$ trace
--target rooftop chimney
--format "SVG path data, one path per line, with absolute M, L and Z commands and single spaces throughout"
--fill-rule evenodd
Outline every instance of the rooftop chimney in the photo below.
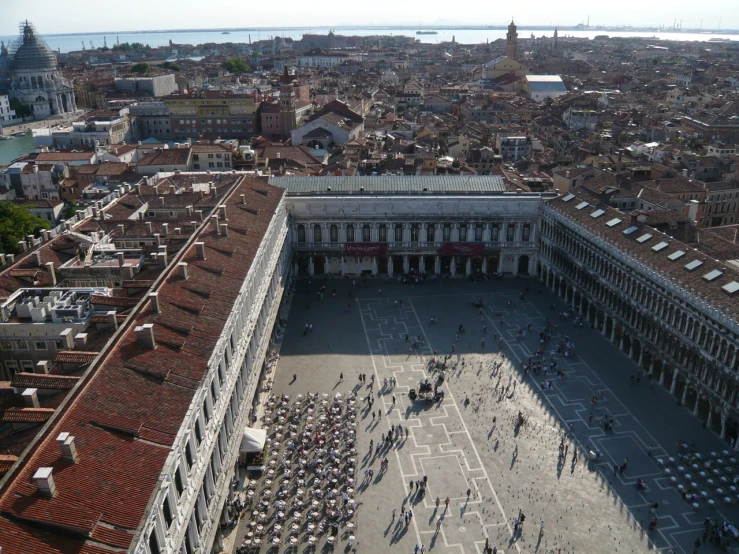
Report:
M 203 211 L 201 210 L 196 210 L 195 213 L 196 217 L 198 221 L 203 221 Z
M 228 237 L 228 224 L 226 223 L 224 223 L 220 225 L 221 234 L 225 237 Z
M 43 360 L 38 362 L 37 362 L 34 367 L 34 373 L 39 374 L 48 374 L 50 365 L 50 362 L 47 360 Z
M 60 447 L 62 458 L 66 461 L 72 463 L 77 463 L 78 459 L 75 443 L 75 437 L 66 432 L 61 432 L 56 439 Z
M 75 345 L 76 347 L 80 348 L 84 347 L 87 343 L 88 335 L 87 333 L 79 333 L 74 337 Z
M 186 280 L 189 278 L 188 271 L 188 264 L 185 262 L 181 262 L 177 264 L 178 270 L 179 268 L 179 273 L 182 278 Z
M 165 204 L 165 199 L 162 195 L 161 197 L 159 197 L 160 206 L 164 206 Z
M 138 342 L 144 346 L 152 349 L 156 348 L 155 338 L 154 337 L 153 324 L 148 323 L 141 326 L 137 326 L 134 330 L 136 334 Z
M 224 220 L 228 219 L 227 218 L 226 211 L 226 206 L 227 205 L 223 204 L 219 206 L 220 217 Z
M 122 267 L 124 265 L 125 261 L 125 256 L 123 252 L 117 252 L 116 255 L 120 267 Z
M 106 313 L 108 319 L 108 323 L 114 327 L 115 328 L 117 328 L 117 322 L 116 311 L 112 310 Z
M 26 251 L 28 245 L 27 245 L 26 241 L 18 241 L 19 250 L 23 252 L 24 251 Z
M 246 204 L 246 201 L 245 194 L 240 194 L 241 204 Z
M 145 224 L 146 226 L 147 234 L 150 235 L 153 233 L 152 229 L 152 225 L 151 221 L 147 221 Z
M 158 296 L 158 292 L 153 292 L 149 294 L 150 306 L 153 311 L 159 313 L 160 311 L 159 301 Z
M 218 216 L 214 214 L 211 218 L 212 228 L 215 234 L 219 234 L 219 229 Z
M 163 223 L 162 226 L 162 234 L 163 236 L 167 236 L 168 234 L 168 223 Z
M 122 224 L 118 224 L 116 227 L 116 232 L 119 237 L 120 237 L 124 236 L 125 232 L 125 226 Z
M 53 478 L 52 471 L 53 473 L 53 468 L 49 467 L 40 467 L 33 476 L 33 479 L 37 484 L 39 492 L 45 496 L 49 497 L 53 497 L 56 491 L 56 487 Z
M 204 242 L 195 242 L 195 245 L 197 253 L 198 258 L 202 260 L 206 260 L 205 247 L 205 246 Z
M 57 282 L 56 276 L 55 273 L 54 263 L 52 262 L 47 262 L 45 265 L 50 277 L 53 286 L 56 286 Z
M 42 267 L 41 250 L 36 250 L 38 251 L 34 251 L 32 255 L 34 260 L 34 264 L 38 267 Z
M 35 408 L 39 408 L 40 406 L 38 399 L 37 388 L 27 388 L 22 392 L 22 396 L 24 400 L 24 404 L 28 407 Z
M 61 339 L 63 342 L 63 347 L 68 348 L 72 348 L 74 344 L 73 335 L 72 336 L 73 328 L 65 328 L 60 334 Z

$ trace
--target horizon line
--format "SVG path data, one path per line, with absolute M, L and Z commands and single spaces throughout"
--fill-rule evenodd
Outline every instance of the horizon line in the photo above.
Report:
M 284 31 L 308 29 L 325 30 L 339 29 L 413 30 L 505 30 L 509 24 L 492 24 L 484 25 L 471 23 L 454 25 L 404 24 L 382 25 L 333 25 L 299 26 L 228 27 L 204 28 L 152 29 L 104 31 L 69 32 L 63 33 L 38 33 L 42 37 L 125 34 L 150 34 L 167 33 L 233 31 L 239 32 L 248 31 L 256 32 L 267 31 Z M 739 33 L 739 29 L 730 28 L 720 29 L 698 28 L 676 29 L 667 27 L 662 29 L 652 26 L 615 25 L 611 26 L 596 26 L 590 27 L 579 23 L 572 25 L 533 25 L 525 26 L 517 25 L 517 30 L 552 30 L 556 29 L 567 30 L 598 31 L 614 31 L 653 32 L 662 32 L 714 34 L 728 34 Z M 18 35 L 3 35 L 9 37 Z

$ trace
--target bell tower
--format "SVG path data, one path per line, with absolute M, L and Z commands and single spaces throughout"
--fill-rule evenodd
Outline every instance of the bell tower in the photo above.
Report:
M 296 101 L 293 81 L 293 77 L 288 72 L 287 66 L 285 66 L 280 85 L 280 102 L 281 128 L 283 139 L 290 139 L 292 130 L 296 128 Z
M 517 59 L 517 28 L 512 18 L 511 24 L 508 26 L 508 30 L 506 38 L 506 57 L 515 60 Z

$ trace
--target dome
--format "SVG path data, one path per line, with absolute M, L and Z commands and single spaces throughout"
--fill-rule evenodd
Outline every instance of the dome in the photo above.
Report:
M 20 45 L 13 54 L 13 69 L 17 71 L 22 70 L 56 70 L 57 66 L 57 61 L 54 52 L 37 36 L 34 28 L 30 23 L 24 22 L 22 30 L 22 41 Z

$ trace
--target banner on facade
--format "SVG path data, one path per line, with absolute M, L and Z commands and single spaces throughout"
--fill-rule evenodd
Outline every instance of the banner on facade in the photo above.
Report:
M 440 253 L 447 256 L 460 255 L 474 256 L 483 255 L 485 251 L 485 244 L 481 242 L 480 243 L 462 242 L 446 242 L 441 244 Z
M 387 244 L 383 243 L 346 243 L 344 251 L 345 255 L 358 256 L 381 256 L 387 254 Z

